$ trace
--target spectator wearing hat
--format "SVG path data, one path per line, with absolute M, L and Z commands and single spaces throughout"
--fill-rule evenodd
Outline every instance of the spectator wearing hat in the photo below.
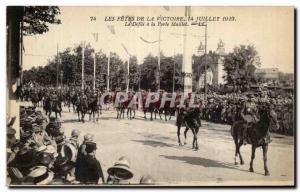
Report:
M 87 142 L 85 143 L 86 147 L 85 150 L 87 154 L 86 156 L 82 158 L 80 163 L 80 167 L 76 167 L 79 169 L 78 171 L 80 175 L 80 183 L 85 184 L 98 184 L 102 182 L 103 183 L 105 182 L 104 177 L 101 166 L 100 162 L 97 160 L 95 156 L 97 147 L 95 142 Z
M 84 140 L 82 144 L 80 146 L 78 150 L 77 158 L 76 163 L 75 176 L 77 181 L 81 181 L 82 177 L 81 173 L 83 172 L 80 171 L 82 166 L 81 163 L 86 156 L 87 156 L 86 147 L 86 143 L 89 142 L 93 142 L 93 135 L 88 133 L 89 134 L 84 135 Z
M 55 137 L 56 137 L 64 133 L 64 131 L 61 126 L 61 122 L 62 122 L 61 120 L 57 118 L 57 119 L 54 117 L 50 117 L 50 121 L 48 125 L 46 127 L 46 131 L 49 136 L 55 139 Z
M 52 183 L 54 177 L 54 173 L 47 168 L 48 167 L 42 166 L 36 166 L 32 168 L 31 168 L 29 173 L 26 177 L 23 182 L 23 184 L 27 184 L 44 185 L 48 185 Z
M 41 124 L 37 124 L 35 123 L 31 126 L 33 126 L 32 133 L 33 131 L 32 136 L 33 140 L 36 142 L 37 146 L 46 145 L 44 146 L 51 145 L 52 145 L 56 147 L 56 144 L 48 135 L 43 129 Z
M 69 140 L 70 143 L 74 145 L 77 149 L 78 150 L 79 148 L 79 144 L 78 139 L 80 135 L 80 131 L 76 129 L 72 130 L 70 139 Z
M 130 168 L 130 161 L 127 157 L 123 156 L 124 157 L 120 157 L 117 162 L 114 163 L 114 166 L 110 167 L 107 171 L 108 175 L 109 175 L 107 181 L 108 184 L 130 184 L 129 180 L 133 177 L 133 174 Z
M 155 183 L 154 179 L 149 175 L 145 175 L 141 177 L 140 182 L 141 185 L 154 185 Z

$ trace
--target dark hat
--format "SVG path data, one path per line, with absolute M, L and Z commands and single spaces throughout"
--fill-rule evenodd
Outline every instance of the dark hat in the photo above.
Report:
M 65 143 L 65 136 L 61 134 L 59 135 L 55 138 L 55 140 L 57 145 L 61 145 Z
M 85 151 L 88 153 L 90 153 L 97 149 L 96 143 L 92 142 L 86 142 L 85 144 L 86 146 Z
M 35 157 L 35 151 L 32 149 L 27 148 L 23 147 L 16 155 L 16 163 L 17 167 L 25 168 L 29 168 L 35 165 L 36 164 Z
M 47 166 L 52 162 L 54 158 L 51 154 L 45 152 L 41 152 L 43 153 L 40 153 L 38 157 L 41 164 L 45 165 L 46 166 Z
M 57 169 L 61 168 L 63 165 L 67 164 L 68 160 L 68 158 L 66 157 L 64 157 L 60 154 L 57 158 L 54 164 L 54 165 L 56 168 Z
M 42 124 L 44 120 L 44 118 L 40 116 L 37 116 L 36 121 L 35 119 L 35 123 L 40 124 Z
M 56 118 L 52 116 L 49 118 L 50 122 L 56 122 Z
M 28 130 L 24 131 L 21 131 L 21 139 L 25 139 L 29 138 L 32 134 L 31 131 L 26 131 Z
M 73 167 L 74 169 L 74 164 L 70 162 L 68 162 L 65 164 L 61 167 L 60 167 L 59 171 L 60 173 L 64 173 L 64 174 L 69 172 Z

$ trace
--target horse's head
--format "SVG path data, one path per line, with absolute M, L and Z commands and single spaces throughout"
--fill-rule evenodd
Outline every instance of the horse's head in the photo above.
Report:
M 277 130 L 279 129 L 279 123 L 278 125 L 277 115 L 275 111 L 273 110 L 274 106 L 270 105 L 268 106 L 263 106 L 261 110 L 260 111 L 260 121 L 265 122 L 263 123 L 267 123 L 269 124 L 269 128 Z

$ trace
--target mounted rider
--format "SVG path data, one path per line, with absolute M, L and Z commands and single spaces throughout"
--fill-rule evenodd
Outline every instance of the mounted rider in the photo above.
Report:
M 241 114 L 240 114 L 242 119 L 245 123 L 244 126 L 245 124 L 243 131 L 243 144 L 246 145 L 247 143 L 247 135 L 248 129 L 252 127 L 252 125 L 258 122 L 259 120 L 259 118 L 257 116 L 257 107 L 255 101 L 254 95 L 251 94 L 247 96 L 249 97 L 246 102 L 245 100 L 242 106 Z

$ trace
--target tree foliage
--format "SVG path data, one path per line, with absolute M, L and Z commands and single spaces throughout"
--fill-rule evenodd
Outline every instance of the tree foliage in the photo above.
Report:
M 249 86 L 250 83 L 256 83 L 257 79 L 254 74 L 256 67 L 260 66 L 260 60 L 258 54 L 258 53 L 253 45 L 240 45 L 239 47 L 235 47 L 234 50 L 225 57 L 224 65 L 224 69 L 226 73 L 226 80 L 228 84 L 239 90 L 243 89 L 248 86 Z
M 24 35 L 31 35 L 42 34 L 48 31 L 49 31 L 48 24 L 60 24 L 61 20 L 55 17 L 60 14 L 60 10 L 59 7 L 55 6 L 25 6 L 24 9 L 23 24 L 23 28 L 22 30 Z
M 58 75 L 58 83 L 61 84 L 61 81 L 65 85 L 70 85 L 81 86 L 82 80 L 82 47 L 78 45 L 73 48 L 67 48 L 59 53 L 59 59 L 57 56 L 51 60 L 49 60 L 47 65 L 43 67 L 35 67 L 29 70 L 24 71 L 24 83 L 35 82 L 43 86 L 47 85 L 56 86 L 57 82 L 57 73 Z M 144 62 L 139 65 L 136 56 L 130 56 L 129 79 L 129 87 L 136 91 L 140 88 L 147 90 L 150 89 L 154 90 L 157 88 L 156 73 L 158 69 L 157 57 L 149 55 L 142 61 Z M 175 67 L 175 89 L 181 87 L 182 80 L 181 79 L 181 71 L 182 55 L 176 55 L 175 58 L 171 57 L 165 57 L 162 53 L 161 58 L 161 68 L 160 79 L 161 89 L 164 89 L 168 91 L 172 91 L 173 75 L 174 65 Z M 116 88 L 126 89 L 127 85 L 128 74 L 127 70 L 128 62 L 123 60 L 115 53 L 110 53 L 110 89 L 113 90 Z M 101 51 L 96 52 L 96 87 L 101 88 L 103 91 L 106 87 L 107 81 L 107 76 L 108 56 Z M 85 46 L 84 57 L 84 76 L 85 84 L 89 86 L 93 86 L 94 60 L 93 56 L 94 50 L 89 44 Z

